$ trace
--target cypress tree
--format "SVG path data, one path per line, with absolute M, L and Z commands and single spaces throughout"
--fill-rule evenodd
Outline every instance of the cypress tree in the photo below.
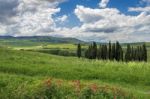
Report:
M 105 51 L 104 46 L 103 44 L 101 47 L 101 57 L 104 61 L 105 56 L 104 58 L 105 54 L 105 53 L 104 49 Z
M 125 58 L 126 62 L 131 61 L 131 48 L 129 43 L 127 46 L 127 50 L 125 56 Z
M 134 49 L 132 45 L 131 50 L 131 60 L 134 60 L 135 54 L 134 53 Z
M 120 49 L 120 45 L 118 41 L 116 43 L 116 49 L 115 58 L 118 62 L 120 59 L 120 53 L 121 55 L 120 51 L 121 53 Z
M 92 51 L 92 59 L 96 59 L 97 55 L 97 46 L 96 42 L 93 42 Z
M 109 43 L 109 50 L 108 54 L 109 60 L 112 60 L 112 48 L 110 40 Z
M 81 44 L 78 44 L 77 49 L 77 55 L 79 59 L 81 56 Z
M 138 45 L 135 49 L 135 54 L 134 58 L 135 56 L 135 61 L 138 61 L 138 57 L 139 55 L 138 50 L 139 52 L 138 47 Z
M 134 48 L 133 51 L 133 59 L 131 60 L 136 61 L 138 60 L 138 52 L 137 48 Z
M 124 55 L 122 47 L 121 46 L 120 53 L 120 58 L 122 62 L 124 59 Z
M 89 47 L 89 52 L 88 50 L 89 54 L 88 52 L 89 58 L 89 59 L 93 59 L 93 48 L 91 44 Z
M 116 47 L 115 42 L 112 46 L 112 58 L 114 61 L 115 58 L 116 52 L 116 48 L 115 45 Z
M 124 54 L 123 56 L 123 50 L 121 45 L 119 43 L 119 61 L 123 61 L 124 57 L 123 59 Z
M 88 48 L 85 52 L 85 57 L 89 59 L 93 59 L 91 57 L 91 46 L 90 44 Z
M 139 52 L 140 56 L 140 61 L 144 61 L 142 60 L 143 54 L 142 56 L 143 49 L 142 51 L 142 46 L 140 46 L 140 54 Z
M 97 58 L 100 59 L 101 59 L 101 45 L 99 45 L 99 47 L 97 51 Z
M 146 63 L 147 61 L 147 50 L 145 42 L 143 45 L 143 49 L 142 53 L 143 59 Z
M 141 54 L 140 56 L 141 52 L 140 47 L 139 45 L 137 48 L 137 53 L 136 58 L 137 56 L 137 61 L 141 61 Z
M 107 45 L 104 45 L 104 59 L 107 60 L 107 55 L 108 57 L 107 51 L 108 53 L 107 49 Z

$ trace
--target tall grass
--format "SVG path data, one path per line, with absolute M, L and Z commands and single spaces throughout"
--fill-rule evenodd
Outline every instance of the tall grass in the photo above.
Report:
M 19 82 L 24 83 L 26 82 L 26 80 L 30 83 L 37 84 L 35 83 L 42 82 L 34 78 L 42 79 L 41 78 L 49 77 L 66 80 L 70 81 L 73 80 L 89 81 L 104 82 L 112 84 L 120 85 L 129 89 L 134 88 L 139 90 L 137 91 L 141 91 L 141 95 L 143 92 L 143 95 L 148 92 L 150 83 L 150 64 L 148 63 L 144 63 L 132 62 L 128 63 L 122 62 L 115 62 L 94 60 L 80 59 L 72 57 L 65 57 L 57 56 L 35 52 L 19 51 L 15 51 L 3 49 L 1 49 L 0 52 L 0 75 L 5 74 L 12 75 L 16 75 L 16 77 L 8 76 L 4 76 L 2 77 L 6 80 L 0 80 L 0 88 L 2 93 L 2 90 L 7 90 L 5 91 L 8 95 L 10 93 L 6 91 L 11 89 L 11 86 L 14 91 L 13 86 L 17 86 Z M 19 74 L 24 76 L 18 79 L 17 80 Z M 87 91 L 86 89 L 85 93 L 89 91 L 87 86 Z M 19 89 L 23 92 L 24 90 Z M 6 83 L 9 82 L 9 85 Z M 129 87 L 132 86 L 131 88 Z

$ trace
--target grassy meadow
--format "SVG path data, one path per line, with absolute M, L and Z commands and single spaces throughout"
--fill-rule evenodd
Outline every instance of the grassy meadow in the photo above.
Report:
M 0 99 L 150 99 L 150 43 L 147 43 L 148 53 L 149 57 L 147 63 L 143 62 L 128 62 L 130 63 L 111 61 L 90 60 L 82 58 L 80 59 L 70 56 L 66 57 L 62 56 L 39 52 L 39 50 L 48 50 L 46 51 L 57 49 L 70 51 L 75 52 L 76 50 L 76 45 L 72 44 L 49 44 L 26 46 L 6 46 L 0 47 Z M 84 48 L 88 47 L 85 44 L 83 47 Z

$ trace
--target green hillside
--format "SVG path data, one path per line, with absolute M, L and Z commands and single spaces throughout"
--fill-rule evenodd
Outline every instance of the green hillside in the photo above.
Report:
M 150 88 L 149 84 L 150 84 L 150 63 L 140 63 L 132 62 L 128 63 L 103 61 L 95 61 L 83 59 L 79 59 L 72 57 L 67 57 L 55 56 L 48 54 L 46 54 L 35 52 L 8 50 L 1 48 L 0 51 L 0 99 L 34 99 L 42 99 L 42 97 L 49 97 L 50 93 L 54 98 L 52 99 L 76 99 L 82 97 L 81 99 L 92 99 L 86 95 L 92 94 L 93 99 L 100 99 L 100 97 L 104 97 L 101 99 L 114 99 L 114 95 L 120 99 L 124 98 L 125 99 L 133 99 L 133 97 L 137 97 L 134 99 L 149 99 L 150 97 L 149 92 Z M 55 84 L 60 81 L 63 82 L 61 88 L 54 90 L 56 86 L 52 86 L 53 88 L 46 87 L 42 84 L 45 82 L 48 83 L 52 81 Z M 93 84 L 100 87 L 101 91 L 97 94 L 92 93 L 87 88 Z M 72 83 L 77 82 L 76 88 L 77 87 L 78 90 L 79 80 L 81 83 L 81 87 L 79 95 L 73 93 L 77 89 L 72 87 Z M 119 90 L 114 94 L 112 90 Z M 61 94 L 61 98 L 57 97 L 55 96 L 60 96 Z M 67 96 L 68 94 L 68 98 L 64 98 Z M 84 86 L 86 88 L 81 88 Z M 49 94 L 47 94 L 47 90 L 48 92 Z
M 37 46 L 50 44 L 53 43 L 51 44 L 64 43 L 74 43 L 74 44 L 78 43 L 82 43 L 84 42 L 74 38 L 62 38 L 47 36 L 38 36 L 24 37 L 20 37 L 4 36 L 0 36 L 0 45 L 2 46 L 6 45 L 4 46 L 10 46 L 8 47 L 13 46 L 22 46 L 20 47 L 29 46 Z

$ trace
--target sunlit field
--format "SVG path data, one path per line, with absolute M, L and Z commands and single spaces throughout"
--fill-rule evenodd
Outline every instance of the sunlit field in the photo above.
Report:
M 150 0 L 0 0 L 0 99 L 150 99 Z
M 149 99 L 150 97 L 149 93 L 150 87 L 149 88 L 150 80 L 150 65 L 148 61 L 148 63 L 142 62 L 128 62 L 130 63 L 111 61 L 89 60 L 83 58 L 79 59 L 75 57 L 70 57 L 58 56 L 37 52 L 23 50 L 2 48 L 0 50 L 0 90 L 0 98 L 9 99 L 24 99 L 40 99 L 46 97 L 49 99 L 51 99 L 50 97 L 54 97 L 52 99 L 92 99 L 114 99 L 115 96 L 118 99 L 134 99 L 132 98 L 139 99 Z M 49 48 L 55 48 L 54 45 L 48 45 Z M 69 48 L 75 48 L 75 45 L 70 45 Z M 63 48 L 67 48 L 65 44 L 63 44 Z M 56 48 L 60 46 L 56 46 Z

